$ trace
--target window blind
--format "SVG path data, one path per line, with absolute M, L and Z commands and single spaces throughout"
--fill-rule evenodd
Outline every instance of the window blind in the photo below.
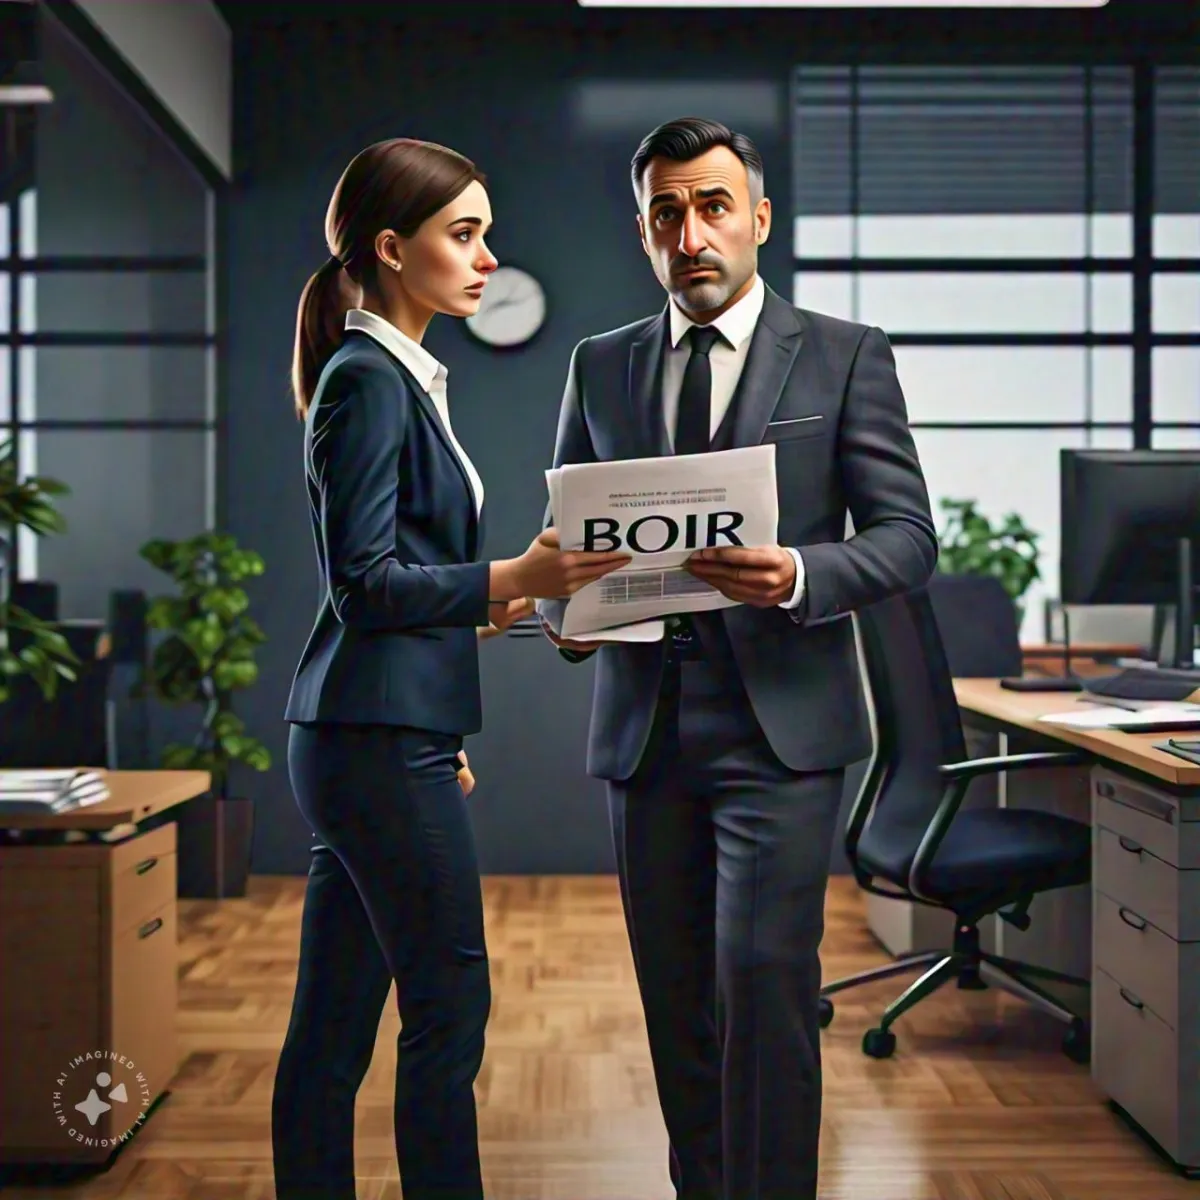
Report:
M 1155 212 L 1163 214 L 1200 214 L 1200 67 L 1158 68 L 1155 73 Z
M 832 68 L 798 67 L 793 76 L 793 215 L 1064 214 L 1130 212 L 1132 199 L 1132 70 L 1121 67 L 948 68 L 859 66 Z

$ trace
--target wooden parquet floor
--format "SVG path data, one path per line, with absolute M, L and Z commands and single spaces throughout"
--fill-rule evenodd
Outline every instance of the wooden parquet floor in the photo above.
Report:
M 823 1200 L 1200 1200 L 1200 1185 L 1180 1180 L 1102 1105 L 1084 1069 L 1059 1053 L 1060 1026 L 996 992 L 943 992 L 896 1025 L 900 1045 L 893 1060 L 873 1061 L 860 1053 L 861 1034 L 905 983 L 904 977 L 840 996 L 836 1019 L 825 1035 L 826 1093 L 822 1160 Z M 609 878 L 491 878 L 485 885 L 495 995 L 484 1066 L 478 1085 L 482 1153 L 490 1200 L 668 1200 L 665 1143 L 615 881 Z M 181 1069 L 171 1094 L 105 1176 L 71 1187 L 6 1189 L 14 1200 L 272 1200 L 269 1109 L 275 1059 L 286 1025 L 294 979 L 302 880 L 257 878 L 245 900 L 181 903 Z M 358 1153 L 360 1200 L 401 1200 L 389 1125 L 397 1017 L 390 1007 L 358 1106 Z M 884 959 L 864 928 L 859 896 L 846 879 L 832 885 L 823 970 L 830 979 Z

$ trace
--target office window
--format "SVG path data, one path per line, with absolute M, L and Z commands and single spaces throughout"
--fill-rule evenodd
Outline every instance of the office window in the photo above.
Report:
M 1132 289 L 1129 277 L 1059 273 L 1031 276 L 1009 273 L 905 272 L 881 270 L 809 275 L 803 271 L 795 273 L 796 302 L 816 307 L 811 301 L 823 292 L 836 301 L 836 314 L 884 328 L 892 336 L 914 335 L 946 344 L 965 335 L 1033 335 L 1130 334 L 1132 311 Z
M 1080 67 L 798 67 L 793 76 L 793 224 L 796 304 L 882 327 L 890 337 L 934 496 L 975 497 L 990 512 L 1015 510 L 1046 539 L 1043 568 L 1054 593 L 1058 536 L 1057 449 L 1065 445 L 1149 446 L 1189 437 L 1200 420 L 1200 349 L 1200 175 L 1200 70 L 1122 65 Z M 1153 143 L 1153 189 L 1135 171 L 1152 159 L 1134 151 Z M 1134 104 L 1137 95 L 1152 95 L 1152 105 Z
M 1153 350 L 1152 360 L 1153 412 L 1155 424 L 1191 424 L 1200 427 L 1200 345 L 1182 347 L 1158 347 Z
M 1156 273 L 1152 281 L 1152 327 L 1154 333 L 1195 335 L 1200 334 L 1200 274 L 1176 274 Z M 1196 167 L 1200 173 L 1200 161 Z
M 1200 203 L 1200 68 L 1158 68 L 1154 73 L 1154 171 L 1153 256 L 1151 287 L 1151 446 L 1200 446 Z
M 216 348 L 214 281 L 214 193 L 166 135 L 50 12 L 41 9 L 43 70 L 56 99 L 36 112 L 28 187 L 8 212 L 8 238 L 18 246 L 3 352 L 16 355 L 5 421 L 17 440 L 21 468 L 61 478 L 72 490 L 60 503 L 68 522 L 67 533 L 42 541 L 27 539 L 18 546 L 18 575 L 57 583 L 64 618 L 101 617 L 112 589 L 162 586 L 136 552 L 150 537 L 189 537 L 215 524 Z
M 1126 348 L 1026 347 L 934 347 L 901 345 L 893 350 L 911 421 L 916 426 L 1029 425 L 1091 426 L 1130 425 L 1131 352 Z
M 1193 67 L 1168 67 L 1155 70 L 1154 120 L 1155 124 L 1153 250 L 1155 258 L 1181 258 L 1200 259 L 1200 69 Z

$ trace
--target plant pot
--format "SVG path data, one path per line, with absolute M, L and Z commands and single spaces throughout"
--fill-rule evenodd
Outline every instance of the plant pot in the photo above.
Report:
M 178 823 L 178 895 L 182 898 L 216 899 L 245 896 L 250 866 L 253 829 L 253 801 L 242 797 L 217 798 L 209 794 L 180 807 Z

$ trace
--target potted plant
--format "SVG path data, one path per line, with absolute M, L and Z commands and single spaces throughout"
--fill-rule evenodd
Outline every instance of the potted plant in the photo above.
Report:
M 939 538 L 940 546 L 938 570 L 947 574 L 990 575 L 998 579 L 1013 602 L 1019 627 L 1023 618 L 1023 597 L 1032 583 L 1040 578 L 1038 563 L 1038 546 L 1041 536 L 1028 528 L 1017 513 L 1009 513 L 995 525 L 978 510 L 977 501 L 942 499 L 939 504 L 946 520 Z
M 154 598 L 147 607 L 146 626 L 165 635 L 156 645 L 147 664 L 147 683 L 152 694 L 171 704 L 199 706 L 199 726 L 191 745 L 166 745 L 160 760 L 166 769 L 202 769 L 212 773 L 210 796 L 185 808 L 181 818 L 179 856 L 180 894 L 220 897 L 245 894 L 252 832 L 252 805 L 248 798 L 230 795 L 230 770 L 237 762 L 262 772 L 271 766 L 271 755 L 262 743 L 246 733 L 243 721 L 233 712 L 233 695 L 257 682 L 258 668 L 253 655 L 266 636 L 248 613 L 249 601 L 241 582 L 264 572 L 264 562 L 257 553 L 240 548 L 233 536 L 213 531 L 182 541 L 152 540 L 139 550 L 142 558 L 174 580 L 178 594 Z
M 12 601 L 11 548 L 21 527 L 40 537 L 63 532 L 67 524 L 54 505 L 54 498 L 70 493 L 65 484 L 51 478 L 31 476 L 21 480 L 13 439 L 0 439 L 0 704 L 10 698 L 14 681 L 20 676 L 30 677 L 47 701 L 55 698 L 61 680 L 74 681 L 80 662 L 55 623 L 40 619 Z

